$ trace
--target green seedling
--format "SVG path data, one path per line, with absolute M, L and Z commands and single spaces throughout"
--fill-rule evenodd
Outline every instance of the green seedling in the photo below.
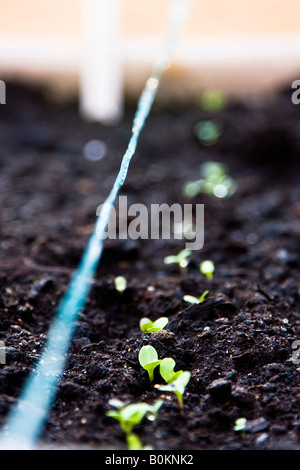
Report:
M 127 433 L 131 433 L 134 426 L 139 425 L 145 417 L 149 420 L 153 422 L 156 418 L 159 410 L 163 403 L 163 400 L 159 399 L 152 405 L 147 404 L 142 402 L 123 406 L 116 411 L 112 410 L 106 413 L 107 415 L 113 417 L 118 420 L 123 431 Z
M 213 120 L 209 120 L 207 121 L 201 121 L 196 124 L 194 129 L 196 137 L 197 137 L 202 144 L 206 146 L 210 146 L 216 143 L 220 136 L 222 132 L 220 127 L 217 122 Z
M 200 105 L 203 110 L 210 112 L 218 112 L 220 111 L 226 106 L 227 102 L 226 96 L 219 90 L 208 90 L 204 92 L 203 92 L 200 99 Z
M 114 404 L 115 400 L 109 402 L 112 406 L 116 406 L 118 408 L 115 410 L 109 410 L 106 415 L 115 419 L 120 423 L 120 426 L 124 433 L 129 434 L 132 432 L 133 427 L 139 425 L 145 417 L 149 417 L 152 422 L 156 417 L 159 410 L 163 403 L 163 400 L 158 400 L 152 405 L 143 402 L 139 403 L 126 405 L 127 404 L 118 405 Z
M 239 432 L 244 431 L 247 425 L 247 419 L 243 417 L 242 418 L 238 418 L 235 422 L 234 429 L 234 431 Z
M 225 198 L 233 195 L 237 187 L 233 179 L 227 175 L 227 170 L 226 166 L 218 162 L 206 162 L 200 166 L 200 170 L 202 178 L 198 180 L 186 182 L 183 188 L 183 194 L 188 197 L 194 197 L 201 193 L 204 194 L 213 195 L 219 198 Z
M 224 198 L 230 196 L 234 193 L 236 189 L 236 185 L 232 178 L 229 177 L 227 173 L 227 167 L 220 162 L 204 162 L 200 168 L 200 171 L 204 179 L 202 191 L 208 194 L 212 194 L 217 197 Z
M 125 434 L 129 450 L 138 450 L 145 449 L 137 435 L 132 432 L 133 427 L 139 425 L 145 417 L 151 421 L 155 420 L 158 412 L 163 403 L 163 400 L 158 400 L 152 405 L 143 402 L 134 404 L 130 404 L 128 405 L 118 400 L 110 400 L 109 404 L 117 408 L 116 410 L 109 410 L 106 415 L 117 420 L 119 423 L 121 428 Z
M 164 258 L 164 263 L 167 264 L 172 264 L 176 263 L 182 268 L 188 267 L 187 266 L 189 262 L 188 259 L 191 254 L 191 250 L 183 249 L 176 255 L 171 255 Z
M 158 359 L 158 355 L 157 352 L 153 346 L 147 345 L 148 346 L 143 346 L 140 351 L 138 357 L 140 365 L 148 372 L 150 383 L 152 383 L 154 378 L 154 369 L 163 361 Z
M 145 333 L 149 333 L 156 332 L 161 330 L 168 324 L 169 320 L 167 317 L 161 317 L 155 321 L 153 323 L 149 318 L 145 317 L 140 320 L 140 329 Z
M 181 412 L 183 411 L 184 404 L 183 403 L 183 396 L 185 392 L 186 387 L 190 379 L 191 375 L 189 371 L 181 371 L 181 372 L 177 378 L 169 383 L 165 385 L 161 385 L 156 387 L 161 391 L 168 391 L 172 392 L 176 395 Z
M 210 291 L 206 290 L 201 294 L 202 295 L 198 298 L 191 295 L 185 295 L 183 296 L 183 300 L 189 303 L 194 304 L 198 304 L 202 303 L 205 299 L 209 292 Z
M 199 266 L 200 272 L 206 276 L 206 278 L 210 280 L 213 279 L 213 276 L 215 268 L 214 263 L 210 260 L 205 260 L 201 262 Z
M 122 293 L 124 292 L 127 286 L 127 282 L 125 277 L 121 276 L 117 276 L 114 280 L 115 289 L 119 292 Z

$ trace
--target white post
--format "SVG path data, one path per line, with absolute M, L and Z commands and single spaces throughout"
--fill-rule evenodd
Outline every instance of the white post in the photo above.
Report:
M 81 88 L 80 105 L 82 116 L 86 119 L 92 121 L 99 121 L 108 124 L 112 124 L 118 121 L 122 115 L 123 92 L 122 67 L 120 49 L 120 0 L 82 0 L 83 8 L 83 52 L 81 74 Z

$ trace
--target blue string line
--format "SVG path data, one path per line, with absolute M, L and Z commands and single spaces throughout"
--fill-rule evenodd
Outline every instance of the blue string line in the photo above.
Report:
M 56 389 L 64 368 L 67 354 L 76 324 L 76 320 L 86 301 L 103 249 L 104 234 L 109 222 L 111 211 L 120 190 L 125 181 L 131 159 L 135 152 L 140 134 L 148 117 L 160 83 L 161 77 L 168 65 L 170 54 L 180 28 L 184 22 L 193 0 L 174 0 L 170 10 L 170 22 L 165 44 L 151 76 L 147 82 L 138 101 L 137 110 L 134 118 L 131 137 L 126 151 L 122 159 L 120 170 L 112 189 L 103 206 L 83 257 L 70 283 L 67 291 L 61 303 L 56 317 L 49 331 L 46 346 L 36 366 L 24 387 L 18 402 L 12 411 L 0 437 L 0 449 L 29 449 L 34 447 L 55 398 Z

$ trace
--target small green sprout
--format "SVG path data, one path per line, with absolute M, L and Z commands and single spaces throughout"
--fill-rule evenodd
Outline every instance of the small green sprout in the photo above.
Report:
M 212 120 L 207 120 L 209 121 L 201 121 L 197 123 L 194 130 L 196 135 L 196 136 L 202 144 L 206 146 L 210 146 L 216 143 L 222 132 L 220 127 L 216 122 Z
M 194 197 L 201 193 L 204 194 L 213 195 L 219 198 L 224 198 L 232 196 L 236 190 L 237 186 L 233 179 L 227 175 L 227 170 L 226 166 L 218 162 L 206 162 L 201 165 L 200 170 L 202 178 L 194 181 L 188 181 L 183 187 L 183 194 L 188 197 Z
M 143 447 L 141 442 L 137 435 L 132 432 L 133 427 L 140 424 L 145 417 L 151 421 L 155 420 L 158 412 L 164 401 L 160 399 L 155 402 L 153 406 L 142 402 L 141 403 L 131 404 L 127 405 L 118 400 L 110 400 L 109 404 L 117 408 L 116 410 L 109 410 L 106 415 L 117 420 L 120 424 L 121 428 L 126 435 L 126 438 L 129 450 L 136 450 L 147 449 Z
M 203 110 L 211 112 L 216 112 L 220 111 L 226 106 L 227 102 L 226 96 L 219 90 L 207 90 L 202 93 L 200 100 L 200 105 Z
M 181 371 L 181 372 L 177 378 L 169 383 L 165 385 L 161 385 L 156 387 L 161 391 L 170 391 L 174 393 L 176 395 L 181 412 L 183 411 L 183 395 L 185 391 L 187 385 L 190 379 L 191 375 L 192 374 L 188 371 Z
M 234 193 L 236 189 L 236 185 L 233 180 L 233 179 L 228 176 L 227 171 L 227 167 L 219 162 L 214 162 L 212 161 L 203 163 L 200 170 L 204 178 L 203 191 L 208 194 L 212 194 L 219 198 L 224 198 L 230 196 Z
M 169 320 L 167 317 L 161 317 L 153 322 L 149 319 L 149 318 L 145 317 L 140 320 L 140 329 L 145 333 L 149 333 L 156 332 L 161 330 L 168 324 Z
M 205 290 L 201 295 L 199 298 L 197 298 L 193 296 L 189 295 L 185 295 L 183 296 L 183 300 L 189 303 L 194 304 L 198 304 L 202 303 L 205 299 L 209 292 L 208 290 Z
M 146 345 L 148 346 L 143 346 L 140 351 L 138 357 L 140 365 L 148 372 L 150 382 L 152 383 L 154 378 L 154 369 L 163 361 L 158 359 L 158 355 L 156 349 L 150 345 Z
M 164 263 L 167 264 L 171 264 L 176 263 L 182 268 L 183 268 L 187 267 L 189 260 L 188 262 L 188 258 L 191 254 L 191 250 L 183 249 L 176 255 L 171 255 L 164 258 Z
M 201 262 L 199 266 L 200 272 L 206 276 L 206 278 L 210 280 L 213 279 L 213 275 L 215 268 L 214 263 L 210 260 L 205 260 Z
M 234 431 L 238 432 L 243 431 L 245 430 L 247 423 L 247 419 L 243 417 L 242 418 L 238 418 L 235 422 L 234 429 Z
M 121 293 L 124 292 L 127 286 L 127 282 L 125 277 L 121 276 L 117 276 L 114 280 L 114 284 L 117 291 Z

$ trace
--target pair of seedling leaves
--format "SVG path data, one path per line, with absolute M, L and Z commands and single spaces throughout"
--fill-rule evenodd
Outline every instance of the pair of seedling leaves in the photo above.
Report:
M 119 411 L 113 410 L 107 411 L 107 416 L 113 417 L 118 420 L 122 429 L 126 434 L 130 434 L 134 426 L 138 425 L 143 419 L 146 415 L 150 420 L 155 420 L 158 412 L 164 401 L 160 399 L 155 402 L 153 406 L 146 403 L 127 404 L 117 399 L 110 399 L 109 404 L 115 407 Z
M 168 324 L 169 320 L 167 317 L 161 317 L 156 320 L 153 323 L 149 318 L 145 317 L 140 320 L 140 329 L 145 333 L 151 333 L 156 332 L 161 330 Z
M 162 391 L 171 391 L 176 395 L 180 408 L 183 409 L 183 398 L 182 398 L 191 375 L 189 371 L 182 371 L 182 370 L 175 372 L 174 369 L 176 363 L 173 358 L 169 358 L 159 359 L 157 352 L 150 344 L 142 347 L 139 353 L 139 363 L 148 373 L 150 382 L 152 383 L 154 379 L 154 371 L 157 366 L 159 366 L 160 374 L 167 384 L 163 385 L 159 385 L 155 387 Z
M 143 446 L 143 445 L 138 435 L 133 432 L 133 427 L 139 425 L 146 416 L 151 422 L 155 420 L 158 412 L 163 403 L 162 399 L 157 400 L 153 405 L 151 405 L 144 403 L 127 404 L 117 399 L 112 399 L 108 403 L 118 409 L 108 411 L 106 415 L 119 421 L 121 428 L 125 434 L 129 450 L 150 450 L 151 446 Z

